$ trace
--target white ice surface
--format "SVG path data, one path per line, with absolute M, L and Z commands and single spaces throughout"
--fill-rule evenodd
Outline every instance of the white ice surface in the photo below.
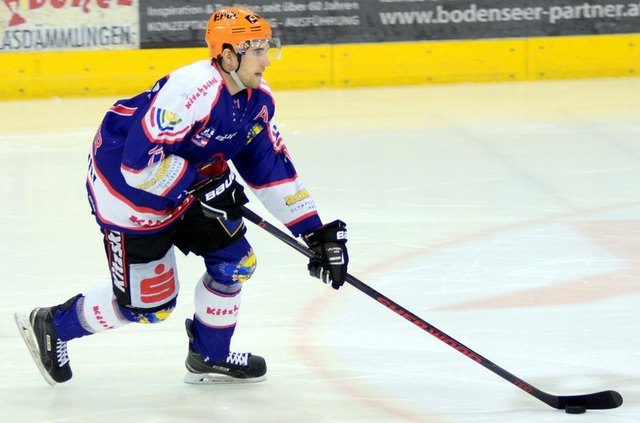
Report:
M 133 326 L 69 343 L 74 379 L 50 388 L 39 375 L 13 323 L 13 312 L 57 303 L 109 280 L 100 235 L 89 212 L 84 185 L 87 152 L 97 125 L 114 98 L 0 102 L 0 270 L 0 420 L 8 422 L 322 422 L 538 423 L 555 422 L 633 423 L 640 420 L 640 78 L 575 81 L 277 92 L 279 126 L 298 170 L 326 221 L 340 218 L 348 223 L 352 274 L 469 347 L 541 390 L 561 396 L 615 389 L 626 399 L 621 408 L 572 416 L 548 407 L 351 287 L 336 292 L 307 276 L 305 258 L 262 230 L 250 226 L 248 236 L 258 256 L 258 271 L 245 287 L 240 320 L 233 343 L 234 349 L 264 355 L 270 367 L 266 383 L 240 386 L 193 386 L 182 383 L 187 345 L 182 322 L 192 314 L 193 286 L 204 269 L 197 258 L 179 256 L 181 291 L 178 308 L 167 322 L 154 326 Z M 275 223 L 254 200 L 251 207 Z

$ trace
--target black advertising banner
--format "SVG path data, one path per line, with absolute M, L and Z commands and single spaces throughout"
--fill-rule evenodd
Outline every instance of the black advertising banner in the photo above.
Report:
M 140 40 L 142 48 L 163 48 L 204 46 L 204 33 L 208 17 L 217 8 L 233 6 L 246 6 L 263 15 L 272 23 L 275 35 L 285 44 L 328 44 L 431 40 L 453 40 L 601 34 L 640 33 L 640 1 L 585 0 L 488 0 L 478 1 L 456 0 L 371 0 L 349 1 L 339 0 L 317 1 L 251 1 L 246 3 L 226 2 L 217 3 L 204 0 L 140 0 Z

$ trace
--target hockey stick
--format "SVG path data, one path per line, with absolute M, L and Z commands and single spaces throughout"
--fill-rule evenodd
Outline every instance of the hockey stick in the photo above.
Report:
M 617 392 L 611 390 L 588 394 L 563 396 L 553 395 L 540 390 L 509 372 L 451 337 L 437 328 L 351 275 L 347 273 L 346 282 L 394 312 L 435 337 L 472 360 L 478 363 L 509 382 L 548 405 L 557 409 L 564 409 L 575 413 L 584 411 L 579 409 L 610 409 L 619 407 L 623 402 L 622 396 Z M 246 207 L 243 207 L 243 214 L 245 218 L 271 234 L 308 258 L 316 257 L 315 253 L 306 246 L 274 226 Z

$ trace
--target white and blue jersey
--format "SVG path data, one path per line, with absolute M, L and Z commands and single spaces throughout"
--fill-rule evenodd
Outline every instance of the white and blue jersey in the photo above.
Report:
M 207 59 L 179 69 L 158 81 L 152 90 L 115 103 L 107 113 L 95 137 L 89 159 L 87 187 L 92 208 L 100 227 L 128 233 L 151 233 L 165 228 L 181 216 L 194 200 L 184 192 L 199 178 L 198 169 L 221 158 L 232 162 L 242 178 L 270 212 L 296 236 L 321 225 L 315 204 L 299 179 L 274 121 L 275 103 L 268 86 L 264 83 L 257 89 L 246 89 L 233 96 L 229 93 L 217 68 Z

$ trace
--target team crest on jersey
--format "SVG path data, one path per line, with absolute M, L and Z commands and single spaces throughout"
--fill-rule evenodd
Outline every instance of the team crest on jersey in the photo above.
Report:
M 176 125 L 182 122 L 182 120 L 179 115 L 171 111 L 165 109 L 159 108 L 155 108 L 154 112 L 156 123 L 158 127 L 162 131 L 170 131 L 174 129 Z
M 255 123 L 249 130 L 247 133 L 246 145 L 247 144 L 251 143 L 258 134 L 262 132 L 264 128 L 262 124 L 258 123 Z

